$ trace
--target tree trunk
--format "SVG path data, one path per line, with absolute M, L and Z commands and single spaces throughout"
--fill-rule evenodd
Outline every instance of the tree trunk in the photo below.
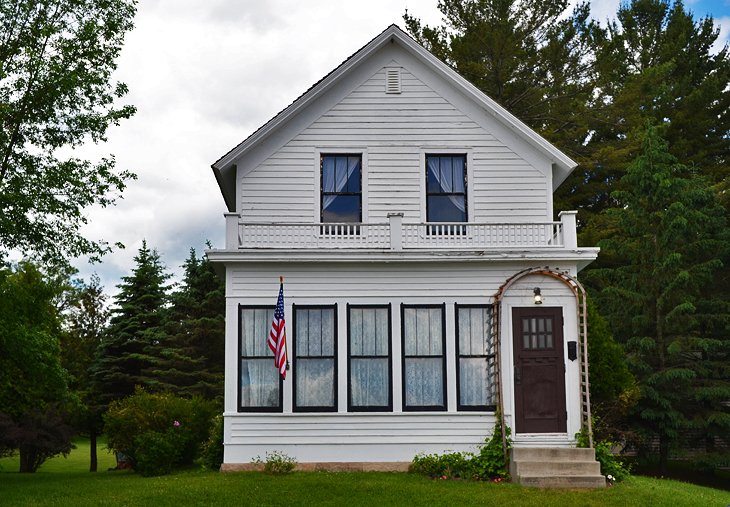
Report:
M 668 437 L 663 434 L 660 438 L 659 468 L 659 474 L 666 475 L 668 468 L 668 463 L 670 446 L 670 442 Z
M 97 435 L 96 430 L 92 428 L 90 432 L 90 465 L 89 472 L 96 472 L 98 464 L 97 455 Z
M 20 462 L 19 473 L 33 473 L 37 471 L 36 457 L 37 453 L 36 450 L 31 447 L 25 446 L 20 446 L 19 451 Z

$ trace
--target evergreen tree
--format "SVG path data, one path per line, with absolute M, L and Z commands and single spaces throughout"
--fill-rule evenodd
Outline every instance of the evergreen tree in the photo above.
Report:
M 215 274 L 211 263 L 204 257 L 198 258 L 194 249 L 190 249 L 190 254 L 184 265 L 184 278 L 181 287 L 170 296 L 171 304 L 166 313 L 160 335 L 162 340 L 152 366 L 147 374 L 154 379 L 153 385 L 155 389 L 167 391 L 186 396 L 198 395 L 208 399 L 221 399 L 223 394 L 224 352 L 225 287 L 222 279 Z
M 98 387 L 92 380 L 92 368 L 96 352 L 101 344 L 109 318 L 109 312 L 106 306 L 106 296 L 98 276 L 94 273 L 89 284 L 82 284 L 73 291 L 67 317 L 67 327 L 61 341 L 61 354 L 62 364 L 71 375 L 70 389 L 77 394 L 80 404 L 76 413 L 76 426 L 82 431 L 88 433 L 90 441 L 90 472 L 97 472 L 97 437 L 103 429 L 102 408 Z
M 657 0 L 633 0 L 618 7 L 616 20 L 609 22 L 605 31 L 597 31 L 595 39 L 596 84 L 594 97 L 590 104 L 591 116 L 595 120 L 585 147 L 590 159 L 580 159 L 581 165 L 561 187 L 556 195 L 556 209 L 581 209 L 582 224 L 588 222 L 602 210 L 616 205 L 610 194 L 617 187 L 629 164 L 640 151 L 638 137 L 634 133 L 643 129 L 647 121 L 653 124 L 663 124 L 662 136 L 668 141 L 671 153 L 684 163 L 699 170 L 706 177 L 709 184 L 727 183 L 730 167 L 730 61 L 727 46 L 714 55 L 711 49 L 719 34 L 711 17 L 694 20 L 681 1 Z M 581 239 L 584 244 L 591 244 L 601 238 L 606 225 L 600 217 Z
M 602 254 L 611 258 L 616 267 L 593 270 L 589 280 L 600 289 L 599 297 L 613 327 L 614 335 L 624 344 L 630 367 L 640 384 L 640 398 L 631 416 L 634 425 L 644 436 L 658 436 L 660 443 L 660 466 L 665 470 L 670 450 L 685 429 L 696 428 L 708 437 L 730 434 L 730 410 L 724 404 L 730 397 L 730 337 L 728 333 L 728 303 L 717 299 L 712 290 L 713 280 L 730 248 L 724 210 L 703 178 L 679 163 L 655 128 L 649 127 L 643 137 L 640 154 L 629 166 L 621 182 L 623 189 L 612 194 L 618 206 L 604 213 L 615 231 L 611 239 L 602 242 Z
M 593 93 L 593 40 L 599 27 L 589 19 L 588 4 L 579 4 L 572 13 L 567 12 L 569 1 L 563 0 L 440 0 L 438 6 L 444 17 L 444 26 L 436 27 L 422 26 L 419 20 L 406 13 L 404 19 L 409 32 L 419 42 L 493 99 L 576 160 L 586 157 L 585 146 L 589 129 L 587 105 Z
M 123 398 L 134 393 L 135 385 L 144 386 L 150 384 L 150 378 L 144 373 L 150 365 L 150 350 L 159 344 L 159 332 L 165 307 L 168 301 L 166 282 L 169 278 L 157 252 L 148 248 L 145 240 L 134 259 L 136 265 L 133 269 L 131 276 L 122 277 L 122 283 L 117 286 L 120 290 L 116 298 L 108 330 L 101 342 L 93 368 L 93 379 L 101 395 L 100 401 L 103 406 L 107 406 L 110 401 Z

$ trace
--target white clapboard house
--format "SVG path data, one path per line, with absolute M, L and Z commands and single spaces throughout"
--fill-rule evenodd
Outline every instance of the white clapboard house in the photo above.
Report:
M 255 457 L 280 450 L 305 465 L 401 469 L 416 453 L 473 450 L 492 435 L 498 413 L 512 430 L 515 447 L 575 447 L 575 436 L 589 412 L 582 289 L 575 275 L 597 257 L 598 249 L 576 246 L 576 211 L 562 211 L 554 221 L 552 194 L 577 164 L 394 26 L 385 30 L 254 133 L 212 165 L 226 205 L 226 247 L 207 252 L 226 280 L 225 469 L 245 468 Z M 286 379 L 281 382 L 266 342 L 282 275 L 283 279 L 290 366 Z

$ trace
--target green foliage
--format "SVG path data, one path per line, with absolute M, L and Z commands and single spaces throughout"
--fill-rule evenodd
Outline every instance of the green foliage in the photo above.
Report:
M 594 448 L 596 459 L 600 464 L 601 474 L 607 477 L 612 476 L 612 481 L 620 482 L 630 477 L 631 466 L 623 461 L 613 453 L 613 449 L 617 447 L 617 444 L 609 440 L 594 440 Z M 577 447 L 584 448 L 588 448 L 588 436 L 584 427 L 580 432 L 576 434 L 577 443 Z
M 295 469 L 297 462 L 294 458 L 289 456 L 282 452 L 274 451 L 270 453 L 268 451 L 263 459 L 259 455 L 254 459 L 252 463 L 263 466 L 263 471 L 270 474 L 278 475 L 289 474 Z
M 414 457 L 409 467 L 409 472 L 426 475 L 432 478 L 462 478 L 476 480 L 505 479 L 509 478 L 502 443 L 501 430 L 498 424 L 493 434 L 480 448 L 478 453 L 462 452 L 454 452 L 442 454 L 419 454 Z M 512 445 L 509 439 L 510 429 L 506 427 L 506 432 L 508 439 L 508 447 Z
M 148 384 L 151 389 L 170 392 L 185 396 L 199 395 L 208 399 L 222 399 L 223 391 L 225 335 L 224 331 L 225 311 L 225 289 L 223 280 L 214 273 L 211 262 L 204 257 L 198 258 L 193 248 L 184 265 L 184 276 L 182 284 L 170 297 L 170 306 L 164 311 L 162 325 L 158 330 L 159 341 L 148 347 L 150 363 L 144 374 L 149 378 Z
M 224 447 L 223 443 L 224 437 L 224 422 L 222 414 L 214 417 L 212 424 L 209 437 L 203 446 L 201 453 L 201 462 L 206 469 L 219 470 L 223 462 L 224 456 Z
M 69 451 L 71 433 L 62 415 L 70 400 L 67 389 L 68 375 L 61 365 L 59 342 L 61 323 L 60 305 L 64 292 L 67 288 L 68 272 L 63 270 L 45 273 L 30 262 L 21 262 L 14 268 L 0 266 L 0 362 L 0 415 L 5 429 L 0 432 L 0 454 L 20 450 L 21 471 L 33 473 L 47 457 Z
M 93 382 L 100 395 L 100 403 L 107 406 L 110 401 L 123 398 L 132 394 L 137 386 L 145 386 L 153 381 L 146 372 L 151 363 L 155 347 L 160 341 L 159 331 L 168 297 L 165 283 L 170 276 L 166 273 L 157 251 L 149 249 L 145 240 L 134 259 L 135 263 L 131 276 L 122 276 L 122 283 L 117 287 L 121 290 L 115 298 L 116 307 L 113 311 L 109 326 L 100 345 L 92 371 Z
M 134 468 L 147 473 L 161 473 L 166 469 L 159 464 L 165 459 L 172 457 L 170 467 L 191 464 L 197 455 L 201 445 L 208 437 L 210 425 L 215 409 L 212 403 L 200 398 L 187 399 L 168 394 L 152 394 L 139 389 L 134 395 L 112 403 L 105 417 L 105 432 L 107 436 L 109 448 L 129 456 L 133 461 Z M 174 447 L 174 454 L 170 450 L 170 446 Z
M 42 259 L 64 262 L 68 256 L 90 255 L 93 259 L 109 251 L 107 243 L 88 240 L 81 235 L 80 228 L 88 221 L 82 210 L 93 205 L 107 206 L 113 204 L 133 174 L 127 171 L 115 172 L 114 157 L 103 158 L 96 163 L 71 156 L 62 157 L 60 148 L 74 148 L 89 140 L 97 143 L 105 141 L 108 127 L 130 117 L 136 110 L 131 106 L 116 107 L 114 103 L 128 92 L 125 84 L 111 82 L 125 34 L 132 28 L 135 6 L 134 0 L 111 0 L 100 2 L 85 0 L 43 0 L 39 1 L 8 1 L 0 3 L 0 119 L 0 254 L 12 250 L 37 253 Z
M 169 474 L 175 465 L 180 463 L 182 450 L 188 443 L 189 433 L 174 426 L 163 433 L 155 431 L 146 431 L 135 438 L 134 443 L 136 451 L 134 469 L 145 477 Z
M 711 290 L 723 258 L 727 258 L 730 246 L 724 210 L 703 179 L 678 162 L 654 128 L 649 127 L 643 137 L 641 153 L 629 167 L 621 182 L 624 190 L 612 194 L 619 206 L 608 210 L 605 215 L 618 233 L 600 244 L 613 267 L 593 270 L 586 277 L 591 285 L 598 288 L 597 296 L 613 327 L 613 332 L 626 350 L 628 364 L 640 385 L 640 399 L 630 415 L 632 424 L 637 431 L 647 437 L 656 435 L 660 438 L 661 460 L 666 467 L 669 451 L 685 428 L 694 427 L 712 436 L 730 433 L 730 410 L 722 403 L 730 397 L 730 340 L 726 333 L 713 333 L 707 323 L 728 321 L 728 306 L 717 303 Z

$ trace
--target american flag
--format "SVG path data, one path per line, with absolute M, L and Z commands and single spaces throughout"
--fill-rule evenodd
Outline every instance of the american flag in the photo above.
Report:
M 274 363 L 280 373 L 282 379 L 286 378 L 286 365 L 287 359 L 285 321 L 284 314 L 284 305 L 283 282 L 280 285 L 280 289 L 275 310 L 268 342 L 269 347 L 274 354 Z

